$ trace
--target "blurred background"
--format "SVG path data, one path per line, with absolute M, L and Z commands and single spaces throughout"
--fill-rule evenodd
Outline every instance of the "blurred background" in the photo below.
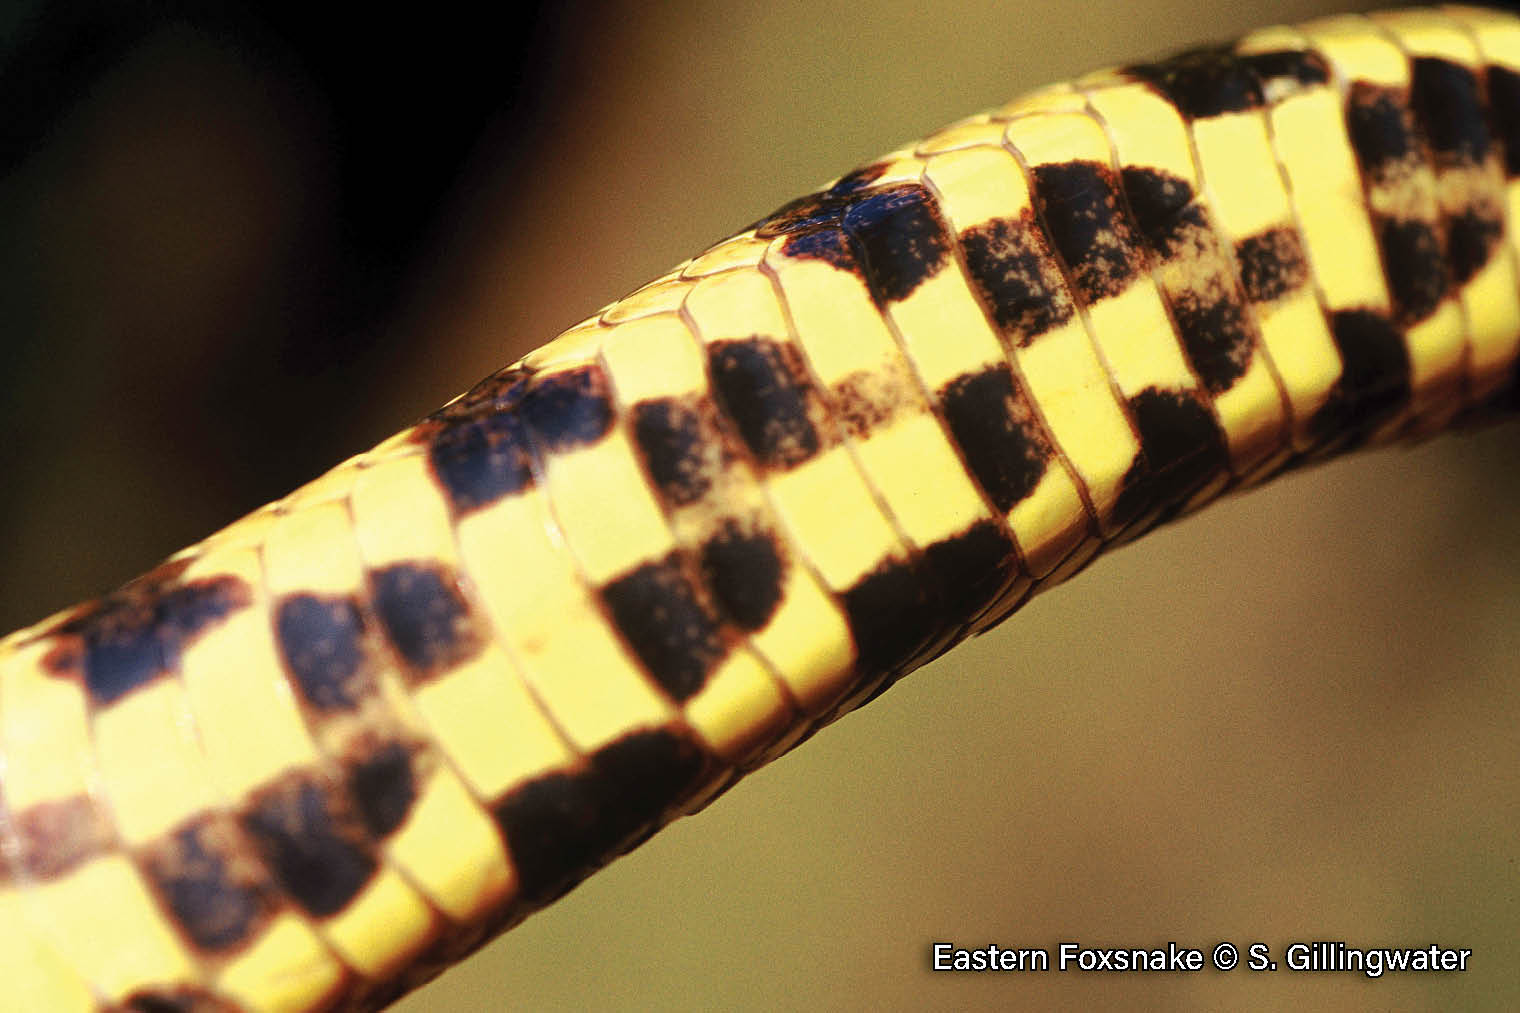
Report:
M 1253 1005 L 1514 1008 L 1520 995 L 1520 547 L 1520 431 L 1514 425 L 1300 473 L 1130 546 L 741 785 L 700 818 L 683 821 L 401 1006 L 405 1011 L 611 1007 L 846 1008 L 1124 1004 L 1184 1009 Z M 1024 0 L 1019 3 L 558 3 L 491 13 L 446 3 L 341 17 L 301 4 L 5 2 L 0 17 L 0 627 L 15 627 L 112 586 L 402 426 L 580 318 L 788 199 L 909 138 L 1049 80 L 1327 11 L 1325 3 Z M 930 944 L 1207 946 L 1342 939 L 1355 946 L 1440 944 L 1474 949 L 1468 974 L 1367 979 L 1359 975 L 938 976 L 928 973 Z

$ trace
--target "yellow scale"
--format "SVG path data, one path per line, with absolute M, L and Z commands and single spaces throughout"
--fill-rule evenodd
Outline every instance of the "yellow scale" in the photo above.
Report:
M 1218 268 L 1238 283 L 1232 245 L 1275 228 L 1294 231 L 1309 263 L 1307 282 L 1248 310 L 1258 343 L 1245 375 L 1211 398 L 1188 362 L 1168 309 L 1195 279 L 1152 256 L 1121 289 L 1090 302 L 1075 298 L 1071 319 L 1038 335 L 1000 334 L 957 251 L 903 297 L 878 305 L 860 274 L 786 253 L 786 240 L 744 231 L 612 305 L 523 360 L 539 384 L 585 369 L 606 377 L 612 423 L 597 439 L 537 450 L 532 481 L 483 505 L 455 511 L 429 461 L 424 422 L 174 557 L 179 583 L 231 579 L 247 599 L 181 647 L 177 667 L 109 702 L 93 701 L 80 678 L 56 675 L 60 615 L 0 642 L 1 853 L 10 872 L 0 883 L 0 999 L 19 1009 L 87 1010 L 126 1002 L 142 990 L 201 990 L 253 1009 L 307 1011 L 398 972 L 450 928 L 497 916 L 523 886 L 498 821 L 502 801 L 544 777 L 582 774 L 597 751 L 649 730 L 696 742 L 712 762 L 680 806 L 689 809 L 867 695 L 842 598 L 885 563 L 916 561 L 925 549 L 990 520 L 1011 534 L 1021 565 L 972 629 L 994 622 L 1035 589 L 1059 582 L 1122 532 L 1113 511 L 1140 446 L 1127 402 L 1150 387 L 1197 396 L 1213 412 L 1228 443 L 1230 468 L 1193 502 L 1272 472 L 1287 452 L 1313 449 L 1310 424 L 1342 376 L 1328 320 L 1342 310 L 1392 311 L 1369 209 L 1454 217 L 1476 198 L 1501 206 L 1510 225 L 1491 260 L 1404 332 L 1412 366 L 1411 405 L 1377 435 L 1423 434 L 1500 388 L 1520 354 L 1520 180 L 1503 180 L 1497 155 L 1472 168 L 1414 169 L 1401 191 L 1367 185 L 1344 132 L 1348 81 L 1408 89 L 1412 55 L 1520 70 L 1520 20 L 1468 8 L 1315 22 L 1247 35 L 1238 54 L 1314 50 L 1333 64 L 1330 83 L 1287 87 L 1259 109 L 1187 121 L 1153 89 L 1113 73 L 1041 90 L 887 156 L 861 191 L 913 183 L 931 192 L 952 240 L 992 223 L 1040 217 L 1030 182 L 1041 168 L 1075 161 L 1161 170 L 1191 185 L 1216 234 Z M 416 795 L 399 825 L 373 846 L 378 869 L 340 912 L 317 920 L 285 902 L 235 951 L 208 958 L 190 947 L 154 895 L 140 857 L 198 818 L 232 819 L 253 797 L 292 776 L 341 781 L 344 762 L 380 732 L 412 745 Z M 795 353 L 826 405 L 862 390 L 892 406 L 879 423 L 855 433 L 834 416 L 820 421 L 820 450 L 788 468 L 742 459 L 715 465 L 709 495 L 682 507 L 664 506 L 642 464 L 631 421 L 637 405 L 665 398 L 692 408 L 715 400 L 707 359 L 713 343 L 758 337 Z M 442 671 L 411 675 L 373 629 L 366 638 L 373 693 L 352 713 L 318 714 L 286 674 L 273 620 L 280 599 L 296 593 L 369 601 L 369 573 L 419 563 L 453 576 L 481 643 Z M 725 627 L 723 657 L 689 699 L 673 701 L 612 621 L 602 590 L 639 567 L 673 558 L 700 584 L 693 559 L 725 522 L 775 534 L 785 566 L 775 609 L 749 636 Z M 1002 515 L 977 488 L 952 440 L 939 394 L 958 377 L 1009 368 L 1051 442 L 1052 455 L 1033 491 Z M 37 839 L 54 847 L 55 870 L 22 850 Z

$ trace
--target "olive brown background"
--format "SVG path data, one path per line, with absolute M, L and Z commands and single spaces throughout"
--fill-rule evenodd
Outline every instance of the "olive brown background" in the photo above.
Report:
M 683 820 L 402 1005 L 403 1010 L 614 1007 L 988 1007 L 1106 1003 L 1185 1009 L 1254 1005 L 1513 1008 L 1520 997 L 1520 519 L 1520 431 L 1513 425 L 1317 468 L 1220 505 L 1124 549 L 745 782 L 696 819 Z M 552 5 L 487 22 L 447 2 L 349 22 L 298 7 L 12 4 L 0 13 L 3 171 L 0 181 L 0 624 L 9 629 L 112 586 L 407 423 L 581 317 L 783 202 L 909 138 L 1044 82 L 1327 11 L 1315 2 L 814 3 Z M 1468 974 L 1385 977 L 1206 971 L 1189 975 L 931 975 L 931 941 L 1017 946 L 1271 944 L 1323 939 L 1364 946 L 1441 944 L 1474 950 Z

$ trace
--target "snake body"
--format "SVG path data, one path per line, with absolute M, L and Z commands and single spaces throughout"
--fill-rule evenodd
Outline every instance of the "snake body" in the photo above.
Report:
M 0 968 L 14 1009 L 328 1009 L 383 1005 L 893 683 L 1113 547 L 1230 492 L 1355 448 L 1423 436 L 1514 412 L 1520 378 L 1520 20 L 1475 8 L 1439 8 L 1260 30 L 1227 47 L 1085 76 L 952 125 L 796 200 L 586 320 L 395 437 L 181 553 L 116 593 L 50 618 L 1 641 Z

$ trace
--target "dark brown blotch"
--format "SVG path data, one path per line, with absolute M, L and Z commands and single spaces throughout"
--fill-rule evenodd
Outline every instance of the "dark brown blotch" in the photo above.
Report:
M 1323 441 L 1356 436 L 1395 416 L 1407 406 L 1411 393 L 1411 363 L 1402 332 L 1385 316 L 1366 310 L 1336 312 L 1332 319 L 1332 337 L 1342 359 L 1342 373 L 1326 403 L 1311 421 L 1312 432 Z
M 534 481 L 534 452 L 517 410 L 530 373 L 513 368 L 483 380 L 461 398 L 430 416 L 413 431 L 412 440 L 426 447 L 430 467 L 456 515 L 466 514 L 531 487 Z
M 404 823 L 417 797 L 417 775 L 414 769 L 415 750 L 402 742 L 389 742 L 372 749 L 366 756 L 348 763 L 346 772 L 348 789 L 358 814 L 372 840 L 379 841 L 390 835 Z
M 976 373 L 959 376 L 940 393 L 943 411 L 953 439 L 973 478 L 1000 511 L 1005 513 L 1035 490 L 1044 474 L 1053 452 L 1027 397 L 1005 362 Z
M 182 582 L 183 567 L 172 565 L 139 578 L 52 630 L 58 642 L 43 660 L 44 667 L 54 675 L 80 675 L 95 706 L 107 706 L 159 676 L 178 671 L 182 649 L 235 612 L 250 605 L 250 591 L 241 579 L 227 575 Z
M 1490 65 L 1485 68 L 1485 75 L 1490 115 L 1490 124 L 1503 149 L 1505 175 L 1512 178 L 1520 175 L 1520 72 L 1498 65 Z
M 534 906 L 551 901 L 647 835 L 700 786 L 709 763 L 696 743 L 671 730 L 651 729 L 631 733 L 591 753 L 580 768 L 542 775 L 514 789 L 495 806 L 495 816 L 506 838 L 521 897 Z
M 631 416 L 634 444 L 661 500 L 670 509 L 691 505 L 707 495 L 724 463 L 723 444 L 714 424 L 712 403 L 705 398 L 683 396 L 642 401 L 633 406 Z
M 1261 83 L 1251 65 L 1238 60 L 1226 49 L 1208 48 L 1186 52 L 1161 62 L 1130 67 L 1129 74 L 1149 83 L 1171 102 L 1185 118 L 1198 119 L 1259 108 L 1263 103 Z
M 372 878 L 378 867 L 361 820 L 346 795 L 333 784 L 304 773 L 293 773 L 256 793 L 239 816 L 239 822 L 280 887 L 297 905 L 316 918 L 326 918 L 341 912 Z
M 870 191 L 851 202 L 843 217 L 843 226 L 856 242 L 873 296 L 881 303 L 904 300 L 924 281 L 938 272 L 948 261 L 950 246 L 949 234 L 929 191 L 919 184 L 901 184 Z
M 531 487 L 534 480 L 531 451 L 520 420 L 512 413 L 469 420 L 441 431 L 429 448 L 429 463 L 455 514 L 466 514 Z
M 276 641 L 282 659 L 303 699 L 319 711 L 355 709 L 372 689 L 364 642 L 365 626 L 359 608 L 352 598 L 299 593 L 286 596 L 276 603 L 274 621 Z
M 833 413 L 845 433 L 856 438 L 865 438 L 878 428 L 888 425 L 902 413 L 923 410 L 923 402 L 918 390 L 902 372 L 893 367 L 878 372 L 856 371 L 833 384 L 828 392 L 833 404 Z
M 154 891 L 175 924 L 195 947 L 213 953 L 229 951 L 248 943 L 262 931 L 278 906 L 263 868 L 246 851 L 245 840 L 230 818 L 217 814 L 197 819 L 144 849 L 138 858 Z
M 1171 300 L 1173 317 L 1188 360 L 1209 394 L 1216 396 L 1232 388 L 1248 371 L 1255 351 L 1255 334 L 1247 311 L 1236 295 L 1233 284 L 1224 278 L 1216 278 L 1216 284 L 1206 285 L 1201 294 L 1190 291 L 1173 294 Z
M 609 383 L 603 370 L 598 365 L 587 365 L 561 372 L 537 374 L 530 379 L 522 395 L 518 410 L 531 436 L 543 452 L 562 453 L 599 441 L 610 429 L 615 415 Z
M 423 677 L 432 676 L 453 667 L 475 655 L 480 650 L 482 639 L 473 622 L 469 606 L 460 589 L 457 576 L 448 566 L 432 561 L 416 561 L 392 564 L 369 572 L 373 606 L 381 627 L 412 675 Z
M 939 591 L 940 607 L 947 623 L 963 627 L 992 604 L 1018 568 L 1017 549 L 1002 524 L 983 519 L 961 532 L 924 547 L 921 565 Z
M 1142 451 L 1124 481 L 1116 514 L 1126 523 L 1154 508 L 1164 509 L 1180 504 L 1229 467 L 1228 445 L 1220 426 L 1205 402 L 1192 392 L 1150 387 L 1128 401 Z
M 1016 219 L 995 219 L 969 228 L 959 235 L 970 278 L 1005 341 L 1021 348 L 1042 334 L 1069 321 L 1075 309 L 1061 273 L 1031 210 L 1026 210 Z
M 862 681 L 884 675 L 902 675 L 905 664 L 941 632 L 944 620 L 919 575 L 909 563 L 889 556 L 841 595 L 845 616 L 856 647 L 856 675 Z
M 765 628 L 780 603 L 786 574 L 787 560 L 777 536 L 772 532 L 742 525 L 736 519 L 727 519 L 702 546 L 699 564 L 703 580 L 723 615 L 742 630 L 753 632 Z
M 1167 390 L 1152 387 L 1130 399 L 1130 406 L 1151 473 L 1157 484 L 1157 498 L 1164 503 L 1179 502 L 1227 469 L 1229 460 L 1227 441 L 1216 419 L 1203 399 L 1190 392 Z
M 850 237 L 839 228 L 830 226 L 809 229 L 790 234 L 783 243 L 781 249 L 783 254 L 794 259 L 808 259 L 822 261 L 837 269 L 864 278 L 864 273 Z
M 1078 296 L 1089 305 L 1122 292 L 1144 265 L 1133 234 L 1131 223 L 1121 210 L 1119 195 L 1110 167 L 1089 160 L 1039 165 L 1034 168 L 1034 193 L 1051 242 L 1069 267 Z
M 1447 219 L 1448 258 L 1454 282 L 1463 285 L 1486 266 L 1503 236 L 1504 224 L 1500 213 L 1488 207 L 1474 205 Z
M 1349 137 L 1361 167 L 1373 180 L 1381 181 L 1393 174 L 1406 162 L 1419 157 L 1419 149 L 1413 126 L 1412 118 L 1404 93 L 1363 81 L 1352 82 L 1346 113 Z
M 699 693 L 726 652 L 717 618 L 688 577 L 681 552 L 676 551 L 657 561 L 644 564 L 601 588 L 600 595 L 618 632 L 623 636 L 650 675 L 678 704 Z
M 1413 58 L 1410 91 L 1410 106 L 1420 127 L 1436 158 L 1438 165 L 1478 165 L 1487 158 L 1491 143 L 1476 75 L 1468 68 L 1444 59 L 1420 56 Z
M 1196 194 L 1186 180 L 1166 172 L 1147 167 L 1127 166 L 1121 170 L 1121 181 L 1141 237 L 1164 261 L 1179 255 L 1198 243 L 1197 234 L 1210 228 L 1206 213 L 1196 202 Z
M 1435 310 L 1449 289 L 1448 266 L 1437 234 L 1432 224 L 1417 220 L 1403 220 L 1388 218 L 1378 223 L 1378 237 L 1384 260 L 1390 294 L 1395 307 L 1395 320 L 1405 325 L 1423 320 Z
M 1308 279 L 1308 266 L 1298 232 L 1294 227 L 1274 227 L 1236 242 L 1235 253 L 1241 282 L 1249 301 L 1258 304 L 1271 302 L 1301 287 Z
M 751 453 L 763 466 L 784 469 L 798 466 L 818 453 L 822 444 L 814 419 L 822 412 L 799 351 L 793 344 L 757 336 L 746 339 L 714 341 L 707 346 L 708 364 L 717 406 L 732 422 Z

